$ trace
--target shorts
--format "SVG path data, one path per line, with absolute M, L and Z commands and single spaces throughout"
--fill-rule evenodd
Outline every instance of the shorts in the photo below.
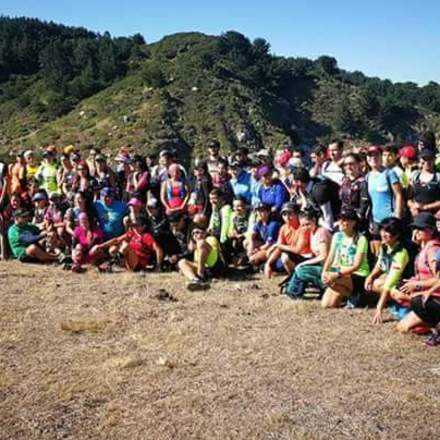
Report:
M 432 327 L 436 327 L 440 321 L 440 298 L 430 296 L 424 304 L 422 295 L 419 295 L 412 298 L 410 307 L 413 312 L 421 319 L 427 324 Z
M 24 254 L 18 258 L 18 262 L 19 261 L 23 263 L 38 263 L 39 261 L 37 258 L 30 256 L 26 254 Z
M 215 264 L 211 267 L 205 269 L 206 276 L 209 278 L 217 278 L 222 275 L 225 269 L 225 265 L 223 261 L 219 256 Z

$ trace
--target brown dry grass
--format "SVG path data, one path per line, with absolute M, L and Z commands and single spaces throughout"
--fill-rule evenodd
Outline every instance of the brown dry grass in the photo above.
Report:
M 8 263 L 0 263 L 0 439 L 186 439 L 190 438 L 227 439 L 384 439 L 401 438 L 438 439 L 440 408 L 440 350 L 425 348 L 420 337 L 396 335 L 392 322 L 377 328 L 370 325 L 371 311 L 323 311 L 315 301 L 292 302 L 278 296 L 276 283 L 262 280 L 217 282 L 209 292 L 186 293 L 179 275 L 69 274 L 58 269 Z M 165 289 L 179 301 L 171 301 L 158 289 Z

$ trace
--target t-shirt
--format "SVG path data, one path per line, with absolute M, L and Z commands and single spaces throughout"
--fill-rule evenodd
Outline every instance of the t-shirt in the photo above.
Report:
M 151 234 L 147 233 L 140 234 L 135 231 L 131 230 L 127 232 L 127 238 L 129 238 L 129 246 L 135 253 L 140 259 L 148 264 L 151 260 L 154 253 L 155 240 Z
M 206 268 L 210 268 L 214 267 L 221 256 L 220 248 L 220 244 L 215 236 L 209 236 L 205 239 L 211 248 L 206 260 L 205 265 Z M 197 263 L 200 258 L 200 254 L 197 248 L 194 252 L 194 262 Z
M 102 200 L 98 200 L 100 201 L 95 202 L 95 207 L 99 223 L 101 228 L 104 233 L 105 239 L 110 239 L 121 235 L 124 231 L 123 218 L 128 213 L 128 209 L 126 204 L 120 201 L 113 201 L 111 205 L 106 205 Z
M 324 163 L 322 168 L 321 175 L 331 180 L 339 185 L 341 185 L 344 177 L 344 174 L 342 169 L 338 164 L 331 161 Z
M 276 209 L 277 211 L 281 210 L 283 204 L 287 201 L 288 197 L 287 191 L 282 183 L 278 182 L 275 182 L 268 186 L 269 187 L 261 186 L 259 189 L 258 197 L 262 203 Z
M 8 239 L 11 249 L 13 255 L 16 259 L 20 259 L 26 255 L 26 250 L 28 246 L 38 241 L 40 235 L 40 231 L 37 226 L 27 223 L 28 224 L 20 225 L 14 224 L 9 228 L 8 233 Z
M 235 197 L 238 198 L 244 198 L 246 201 L 246 203 L 250 203 L 252 198 L 251 189 L 251 174 L 243 170 L 238 176 L 237 179 L 233 178 L 230 181 L 231 186 Z
M 368 246 L 368 242 L 364 235 L 359 235 L 355 244 L 354 237 L 348 237 L 342 232 L 337 232 L 333 237 L 331 246 L 332 248 L 331 252 L 334 252 L 334 256 L 332 266 L 334 268 L 345 268 L 353 266 L 356 254 L 361 251 L 362 255 L 362 261 L 358 270 L 353 274 L 365 277 L 369 275 L 369 267 L 367 258 Z
M 374 223 L 379 223 L 386 218 L 393 216 L 394 210 L 394 195 L 392 185 L 400 182 L 398 177 L 394 171 L 389 169 L 385 169 L 382 171 L 371 171 L 367 174 L 368 192 L 369 193 L 372 205 L 372 215 Z
M 395 251 L 389 247 L 381 246 L 378 258 L 378 265 L 381 271 L 386 274 L 385 282 L 383 287 L 388 290 L 395 288 L 401 279 L 403 273 L 409 262 L 409 256 L 408 252 L 405 248 L 401 248 Z
M 320 227 L 316 229 L 316 230 L 311 236 L 310 245 L 311 251 L 314 256 L 318 256 L 320 249 L 320 245 L 323 243 L 329 243 L 331 240 L 331 235 L 329 231 L 325 228 L 324 227 Z
M 311 252 L 310 245 L 310 230 L 300 226 L 296 225 L 288 224 L 284 224 L 281 228 L 279 232 L 278 243 L 284 245 L 292 247 L 296 245 L 300 242 L 303 242 L 304 244 L 303 248 L 299 250 L 298 254 L 304 256 L 310 256 Z
M 258 221 L 253 228 L 253 233 L 265 244 L 272 244 L 276 242 L 278 237 L 280 226 L 279 222 L 273 221 L 267 222 L 269 223 L 265 223 Z
M 91 235 L 88 235 L 86 229 L 81 226 L 77 226 L 74 230 L 74 238 L 83 248 L 88 248 L 92 245 L 102 243 L 104 236 L 103 232 L 99 229 L 95 229 L 91 231 Z
M 40 187 L 44 189 L 49 193 L 56 192 L 58 191 L 57 176 L 57 168 L 56 164 L 50 164 L 46 163 L 41 165 L 38 170 L 35 176 L 41 182 Z

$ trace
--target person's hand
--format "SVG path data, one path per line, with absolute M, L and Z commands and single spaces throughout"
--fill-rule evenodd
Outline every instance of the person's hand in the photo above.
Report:
M 417 281 L 411 280 L 404 280 L 404 283 L 399 290 L 400 290 L 400 292 L 407 294 L 411 294 L 411 293 L 416 291 L 418 283 Z
M 382 310 L 381 309 L 377 309 L 373 316 L 372 323 L 377 325 L 378 324 L 382 324 L 383 322 L 382 314 Z
M 369 276 L 365 279 L 364 287 L 366 291 L 372 291 L 373 287 L 373 279 Z

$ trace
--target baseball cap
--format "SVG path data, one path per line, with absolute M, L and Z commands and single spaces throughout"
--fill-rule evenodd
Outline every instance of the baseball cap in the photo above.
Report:
M 112 198 L 113 194 L 113 189 L 109 187 L 104 187 L 100 192 L 101 197 L 111 196 Z
M 270 174 L 272 170 L 271 169 L 268 165 L 264 165 L 260 167 L 257 174 L 258 174 L 259 179 L 260 178 L 267 175 L 268 174 Z
M 373 145 L 373 146 L 368 147 L 367 152 L 367 156 L 370 155 L 376 155 L 381 154 L 383 150 L 382 149 L 380 146 Z
M 415 160 L 417 157 L 417 151 L 415 147 L 411 145 L 406 145 L 399 150 L 399 153 L 400 157 L 404 157 L 409 159 L 411 160 Z
M 355 210 L 350 208 L 346 208 L 342 210 L 340 214 L 340 219 L 351 220 L 359 220 L 359 218 Z
M 271 210 L 271 206 L 267 204 L 262 203 L 258 203 L 257 205 L 256 203 L 255 210 L 265 210 L 269 211 Z
M 33 155 L 34 154 L 32 150 L 26 150 L 23 155 L 26 158 Z
M 413 223 L 411 223 L 411 226 L 416 229 L 431 229 L 436 230 L 436 219 L 434 215 L 432 213 L 428 212 L 420 212 L 414 219 Z
M 36 201 L 47 200 L 48 198 L 46 193 L 42 192 L 38 192 L 33 196 L 32 201 Z
M 130 199 L 128 203 L 128 206 L 131 206 L 142 207 L 143 205 L 142 201 L 134 197 Z
M 285 212 L 293 212 L 297 213 L 299 210 L 299 208 L 297 204 L 291 202 L 288 202 L 284 203 L 281 210 L 281 214 L 283 214 Z
M 423 159 L 430 160 L 434 160 L 435 158 L 435 152 L 431 149 L 427 148 L 423 148 L 419 154 L 419 156 Z
M 29 211 L 27 211 L 24 209 L 18 209 L 13 212 L 13 217 L 16 218 L 23 217 L 27 217 L 31 215 Z

